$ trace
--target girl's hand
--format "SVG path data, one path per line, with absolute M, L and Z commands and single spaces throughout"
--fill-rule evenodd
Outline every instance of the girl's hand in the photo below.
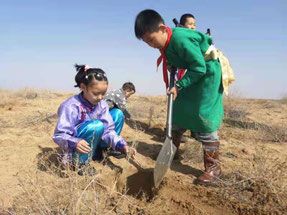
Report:
M 125 154 L 129 156 L 130 155 L 132 159 L 135 159 L 136 151 L 133 149 L 131 148 L 130 150 L 129 146 L 125 145 L 127 146 L 124 146 L 123 151 Z
M 88 153 L 92 150 L 91 149 L 88 143 L 83 139 L 82 139 L 77 143 L 76 148 L 76 150 L 81 153 L 87 154 Z
M 177 86 L 175 86 L 171 88 L 172 89 L 167 92 L 168 95 L 173 94 L 174 96 L 173 95 L 173 100 L 175 100 L 178 94 L 178 90 Z

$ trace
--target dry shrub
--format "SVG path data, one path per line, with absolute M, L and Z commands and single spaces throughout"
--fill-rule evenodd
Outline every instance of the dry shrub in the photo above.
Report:
M 251 121 L 247 121 L 233 120 L 227 119 L 224 121 L 226 125 L 225 126 L 222 130 L 222 137 L 226 138 L 230 138 L 230 137 L 242 140 L 252 140 L 255 142 L 274 142 L 283 143 L 287 141 L 287 129 L 284 127 L 280 127 L 276 125 L 269 126 L 262 123 Z M 237 129 L 236 131 L 235 133 L 235 129 Z
M 32 88 L 28 88 L 26 87 L 13 92 L 13 96 L 20 98 L 29 99 L 29 100 L 32 99 L 40 98 L 41 99 L 47 99 L 54 98 L 56 96 L 55 92 L 52 91 L 47 89 L 37 90 Z
M 246 103 L 244 100 L 245 99 L 237 99 L 228 97 L 226 98 L 225 98 L 223 102 L 224 106 L 225 115 L 225 119 L 227 119 L 241 121 L 246 117 L 248 113 Z
M 225 114 L 226 114 L 226 118 L 229 119 L 236 120 L 240 121 L 244 119 L 247 114 L 246 110 L 245 110 L 244 106 L 238 105 L 239 106 L 234 106 L 229 108 Z
M 128 107 L 133 119 L 138 120 L 145 122 L 149 125 L 153 124 L 157 124 L 161 123 L 165 124 L 166 118 L 167 100 L 166 96 L 134 96 L 130 98 L 129 97 L 128 106 Z
M 281 127 L 277 125 L 269 125 L 248 119 L 249 118 L 245 117 L 249 115 L 248 109 L 252 110 L 256 109 L 255 104 L 259 104 L 265 108 L 278 108 L 275 102 L 268 101 L 264 100 L 258 100 L 254 101 L 250 100 L 226 98 L 224 101 L 225 115 L 223 132 L 222 133 L 224 138 L 234 138 L 244 140 L 250 140 L 268 142 L 281 142 L 279 143 L 287 142 L 287 130 L 285 127 Z M 234 132 L 236 128 L 238 130 Z
M 286 143 L 287 141 L 287 128 L 283 127 L 275 126 L 266 126 L 266 127 L 260 130 L 261 135 L 258 138 L 259 140 L 264 141 L 268 141 L 282 143 Z
M 287 212 L 287 174 L 286 170 L 287 166 L 287 157 L 285 160 L 281 160 L 277 157 L 270 157 L 264 149 L 259 149 L 250 161 L 245 162 L 241 169 L 245 172 L 238 172 L 227 175 L 225 177 L 222 181 L 222 186 L 220 191 L 224 199 L 232 202 L 238 210 L 240 214 L 267 214 L 271 213 L 280 214 L 283 212 Z
M 39 161 L 38 165 L 41 171 L 37 170 L 36 172 L 28 171 L 19 178 L 19 185 L 23 190 L 22 194 L 18 196 L 14 199 L 12 207 L 5 211 L 9 214 L 86 214 L 134 214 L 143 210 L 134 203 L 132 198 L 122 193 L 117 191 L 118 177 L 110 175 L 108 176 L 104 176 L 100 174 L 96 174 L 95 176 L 80 176 L 74 171 L 67 169 L 61 168 L 59 164 L 53 160 L 47 160 L 55 151 L 45 154 Z M 62 177 L 58 177 L 59 172 Z
M 52 123 L 56 123 L 57 119 L 58 119 L 58 115 L 56 113 L 46 112 L 36 111 L 33 115 L 29 116 L 25 119 L 22 121 L 18 123 L 21 124 L 25 125 L 41 123 L 44 121 L 46 121 L 51 124 Z
M 228 97 L 224 99 L 224 108 L 225 118 L 223 122 L 223 126 L 220 130 L 220 135 L 221 139 L 223 139 L 227 140 L 232 139 L 249 140 L 251 136 L 254 137 L 254 132 L 253 130 L 246 130 L 251 128 L 252 127 L 251 122 L 247 122 L 246 116 L 249 114 L 248 111 L 246 102 L 242 99 L 239 99 Z

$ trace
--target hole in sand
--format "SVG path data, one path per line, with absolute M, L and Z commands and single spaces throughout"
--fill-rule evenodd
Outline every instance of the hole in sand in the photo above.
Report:
M 155 192 L 153 176 L 153 169 L 145 169 L 147 170 L 142 170 L 137 172 L 137 173 L 132 175 L 127 178 L 127 184 L 126 182 L 127 190 L 127 194 L 130 195 L 134 196 L 139 199 L 140 198 L 145 197 L 149 200 L 150 200 L 155 196 Z

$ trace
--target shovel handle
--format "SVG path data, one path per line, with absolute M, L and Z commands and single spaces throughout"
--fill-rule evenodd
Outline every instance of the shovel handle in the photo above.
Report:
M 166 136 L 171 139 L 172 139 L 172 118 L 173 102 L 173 94 L 169 94 L 168 99 L 168 104 L 167 117 L 166 132 Z M 174 88 L 174 81 L 175 73 L 177 69 L 176 67 L 172 66 L 171 69 L 170 74 L 170 78 L 169 89 L 170 91 L 173 86 Z
M 176 27 L 180 27 L 180 24 L 176 18 L 175 18 L 172 20 Z

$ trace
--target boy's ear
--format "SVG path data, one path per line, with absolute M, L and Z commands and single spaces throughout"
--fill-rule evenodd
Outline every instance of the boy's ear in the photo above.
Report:
M 165 25 L 161 23 L 160 25 L 159 23 L 159 30 L 164 33 L 165 31 L 166 33 L 166 25 Z

